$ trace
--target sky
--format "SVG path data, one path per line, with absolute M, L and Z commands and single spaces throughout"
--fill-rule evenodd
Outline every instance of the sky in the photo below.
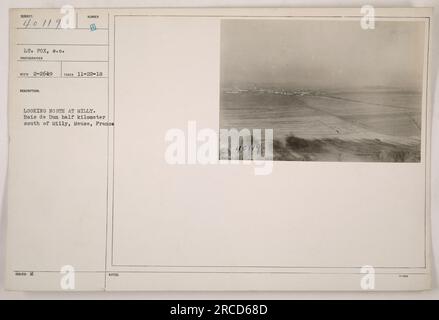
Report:
M 222 20 L 221 29 L 221 82 L 223 87 L 264 86 L 272 86 L 290 88 L 335 89 L 346 89 L 382 86 L 418 91 L 422 90 L 422 74 L 424 59 L 424 21 L 375 21 L 375 29 L 363 30 L 359 21 L 322 20 L 268 20 L 256 19 L 238 20 Z

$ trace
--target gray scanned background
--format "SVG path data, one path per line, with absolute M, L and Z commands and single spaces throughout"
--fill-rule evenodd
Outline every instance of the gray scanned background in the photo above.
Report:
M 439 299 L 439 280 L 437 275 L 439 266 L 439 131 L 439 107 L 438 102 L 439 96 L 438 73 L 439 53 L 437 41 L 433 41 L 431 71 L 433 103 L 432 164 L 432 198 L 433 274 L 434 289 L 427 292 L 417 292 L 409 293 L 397 292 L 393 293 L 375 292 L 371 294 L 359 292 L 353 293 L 331 292 L 235 292 L 231 293 L 223 292 L 187 292 L 99 293 L 20 293 L 4 291 L 5 243 L 6 218 L 5 213 L 5 190 L 7 162 L 7 94 L 8 72 L 8 32 L 9 28 L 8 11 L 9 7 L 60 7 L 67 4 L 77 7 L 137 7 L 283 7 L 360 7 L 365 4 L 372 5 L 376 7 L 410 7 L 415 6 L 434 7 L 434 20 L 439 22 L 439 2 L 435 0 L 370 0 L 366 1 L 354 0 L 247 0 L 126 0 L 122 2 L 117 0 L 1 0 L 0 5 L 0 207 L 1 211 L 0 246 L 0 300 L 7 299 L 153 299 Z M 434 23 L 432 33 L 432 39 L 439 40 L 439 23 Z

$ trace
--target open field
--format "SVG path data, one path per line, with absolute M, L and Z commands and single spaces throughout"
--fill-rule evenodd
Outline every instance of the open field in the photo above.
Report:
M 289 161 L 333 161 L 394 162 L 419 162 L 421 155 L 421 94 L 419 93 L 388 88 L 367 88 L 362 90 L 346 92 L 333 90 L 329 92 L 317 91 L 255 88 L 247 89 L 230 88 L 221 90 L 221 101 L 220 128 L 227 129 L 274 129 L 273 149 L 274 153 L 274 160 Z M 222 158 L 227 158 L 228 150 L 221 150 Z

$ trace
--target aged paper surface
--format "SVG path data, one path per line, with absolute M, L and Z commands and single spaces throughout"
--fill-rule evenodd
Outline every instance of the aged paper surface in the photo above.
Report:
M 375 9 L 372 21 L 359 9 L 78 9 L 56 9 L 11 9 L 9 96 L 10 152 L 8 192 L 7 287 L 13 290 L 424 290 L 430 288 L 430 105 L 428 81 L 431 9 Z M 233 144 L 233 132 L 238 132 L 237 144 Z

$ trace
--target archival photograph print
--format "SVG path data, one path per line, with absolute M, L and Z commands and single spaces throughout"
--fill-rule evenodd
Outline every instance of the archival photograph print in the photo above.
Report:
M 424 23 L 416 20 L 375 21 L 375 29 L 363 29 L 359 20 L 273 19 L 227 19 L 221 21 L 221 64 L 220 129 L 273 129 L 273 161 L 331 161 L 354 162 L 421 162 L 422 104 L 424 53 Z M 220 148 L 220 159 L 230 159 L 233 151 L 230 146 Z M 241 147 L 264 149 L 264 141 L 253 141 L 253 145 Z

